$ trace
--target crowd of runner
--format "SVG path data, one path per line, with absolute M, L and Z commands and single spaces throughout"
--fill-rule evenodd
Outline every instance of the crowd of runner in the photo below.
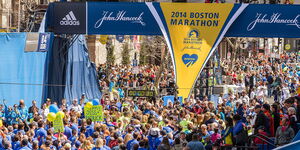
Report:
M 64 132 L 55 133 L 51 122 L 47 120 L 50 105 L 53 104 L 49 98 L 40 108 L 33 100 L 31 106 L 25 106 L 24 100 L 20 100 L 20 103 L 13 106 L 7 106 L 5 100 L 0 107 L 2 121 L 0 133 L 0 149 L 27 150 L 27 149 L 60 150 L 171 150 L 198 150 L 211 149 L 221 146 L 244 145 L 249 140 L 245 137 L 255 134 L 260 136 L 251 140 L 253 145 L 266 144 L 266 138 L 274 139 L 274 144 L 280 146 L 291 142 L 298 131 L 298 124 L 300 120 L 300 99 L 297 95 L 297 89 L 299 81 L 300 69 L 294 65 L 297 55 L 284 55 L 280 59 L 256 58 L 248 59 L 240 58 L 233 62 L 225 59 L 221 61 L 222 75 L 230 78 L 230 84 L 237 85 L 237 89 L 228 89 L 228 93 L 221 93 L 217 102 L 213 102 L 206 96 L 202 97 L 192 96 L 181 104 L 178 100 L 164 107 L 161 97 L 145 98 L 134 98 L 126 97 L 125 90 L 131 88 L 154 90 L 158 93 L 164 92 L 171 94 L 176 92 L 174 81 L 174 74 L 169 70 L 164 70 L 158 90 L 154 85 L 159 67 L 155 66 L 140 66 L 139 73 L 133 75 L 131 67 L 121 66 L 110 67 L 110 73 L 103 65 L 99 70 L 99 77 L 102 92 L 106 93 L 99 101 L 103 105 L 105 121 L 101 122 L 94 122 L 84 117 L 83 111 L 85 103 L 89 101 L 83 96 L 68 103 L 64 98 L 58 107 L 66 115 L 63 119 L 64 127 Z M 270 102 L 271 97 L 275 102 Z

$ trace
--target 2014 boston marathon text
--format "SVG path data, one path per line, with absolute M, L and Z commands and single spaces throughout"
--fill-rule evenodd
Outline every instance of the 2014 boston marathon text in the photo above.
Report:
M 171 25 L 175 25 L 194 26 L 202 26 L 213 27 L 217 27 L 219 24 L 219 13 L 197 12 L 189 12 L 191 13 L 183 12 L 171 12 L 170 26 Z

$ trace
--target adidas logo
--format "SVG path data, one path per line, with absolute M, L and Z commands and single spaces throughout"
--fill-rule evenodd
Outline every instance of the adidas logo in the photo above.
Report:
M 60 22 L 60 25 L 66 25 L 75 26 L 80 25 L 80 23 L 76 18 L 73 12 L 74 11 L 70 11 Z

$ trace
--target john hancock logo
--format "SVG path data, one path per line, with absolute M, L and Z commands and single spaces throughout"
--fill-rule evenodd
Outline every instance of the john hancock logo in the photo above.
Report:
M 193 66 L 191 65 L 195 64 L 196 60 L 197 62 L 198 56 L 197 54 L 188 55 L 190 54 L 185 54 L 182 56 L 182 60 L 184 64 L 188 67 Z
M 114 22 L 129 22 L 135 24 L 139 24 L 143 26 L 146 26 L 146 24 L 143 20 L 143 18 L 144 12 L 139 13 L 134 16 L 130 16 L 125 10 L 122 10 L 117 12 L 111 11 L 104 11 L 102 12 L 102 16 L 96 22 L 94 26 L 94 28 L 100 28 L 103 24 L 105 22 L 110 22 L 107 24 L 112 24 Z
M 186 38 L 184 38 L 183 43 L 184 44 L 185 44 L 184 48 L 181 50 L 201 50 L 201 47 L 202 41 L 200 37 L 200 33 L 199 30 L 195 29 L 193 29 L 189 31 Z

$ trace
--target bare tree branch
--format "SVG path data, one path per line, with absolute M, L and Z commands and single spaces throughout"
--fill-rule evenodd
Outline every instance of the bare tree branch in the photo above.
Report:
M 225 38 L 231 47 L 234 48 L 234 44 L 232 42 L 229 38 Z

